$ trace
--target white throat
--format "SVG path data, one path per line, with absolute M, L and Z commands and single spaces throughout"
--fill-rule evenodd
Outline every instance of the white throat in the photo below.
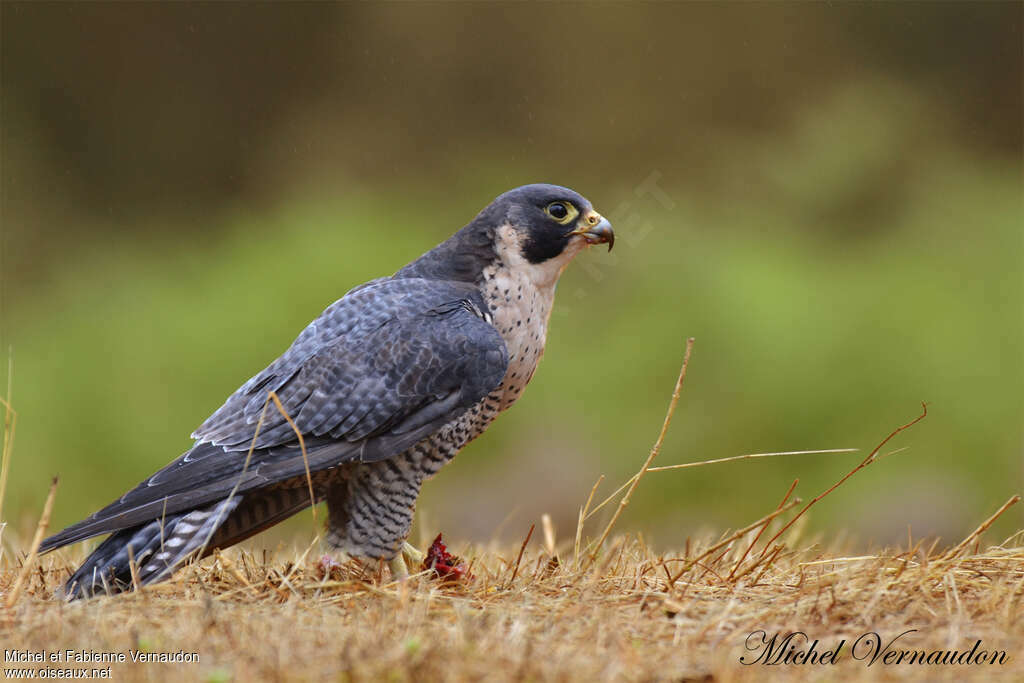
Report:
M 503 226 L 498 229 L 496 244 L 497 261 L 483 270 L 482 292 L 494 318 L 493 324 L 505 340 L 509 356 L 509 364 L 504 381 L 499 389 L 502 409 L 514 402 L 532 376 L 543 352 L 558 278 L 572 259 L 587 243 L 581 238 L 573 238 L 560 255 L 538 264 L 531 263 L 522 255 L 522 236 L 509 226 Z

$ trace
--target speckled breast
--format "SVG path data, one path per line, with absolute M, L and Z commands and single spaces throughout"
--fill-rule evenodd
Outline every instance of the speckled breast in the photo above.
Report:
M 507 272 L 488 274 L 481 288 L 495 327 L 503 337 L 508 351 L 509 364 L 502 382 L 483 399 L 455 420 L 411 449 L 409 453 L 416 461 L 425 476 L 432 476 L 464 446 L 485 431 L 494 419 L 517 400 L 532 377 L 543 353 L 547 326 L 553 300 L 554 288 L 546 289 L 537 288 L 528 281 L 515 279 Z

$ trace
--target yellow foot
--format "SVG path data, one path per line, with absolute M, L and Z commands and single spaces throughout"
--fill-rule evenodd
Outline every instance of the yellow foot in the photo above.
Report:
M 389 565 L 391 572 L 393 578 L 401 580 L 408 578 L 409 574 L 402 552 L 401 552 L 389 561 Z
M 425 554 L 406 541 L 403 545 L 401 552 L 410 563 L 415 566 L 421 565 L 425 558 Z
M 407 542 L 404 542 L 402 547 L 398 554 L 388 562 L 393 577 L 397 579 L 405 579 L 410 575 L 410 566 L 413 571 L 418 571 L 422 564 L 426 555 Z

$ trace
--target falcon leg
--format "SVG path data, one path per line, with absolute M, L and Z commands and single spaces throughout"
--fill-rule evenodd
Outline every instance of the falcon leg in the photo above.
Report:
M 361 463 L 350 467 L 344 480 L 329 488 L 325 495 L 329 515 L 326 541 L 330 546 L 358 557 L 386 558 L 394 578 L 403 578 L 419 570 L 425 555 L 406 541 L 412 521 L 415 503 L 423 477 L 422 472 L 408 462 L 410 455 L 404 454 L 383 462 Z

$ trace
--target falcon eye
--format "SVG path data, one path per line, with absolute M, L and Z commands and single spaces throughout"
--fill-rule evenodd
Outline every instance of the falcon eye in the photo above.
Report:
M 545 208 L 545 212 L 552 218 L 563 225 L 567 224 L 578 215 L 578 211 L 574 205 L 570 203 L 557 201 L 549 204 Z

